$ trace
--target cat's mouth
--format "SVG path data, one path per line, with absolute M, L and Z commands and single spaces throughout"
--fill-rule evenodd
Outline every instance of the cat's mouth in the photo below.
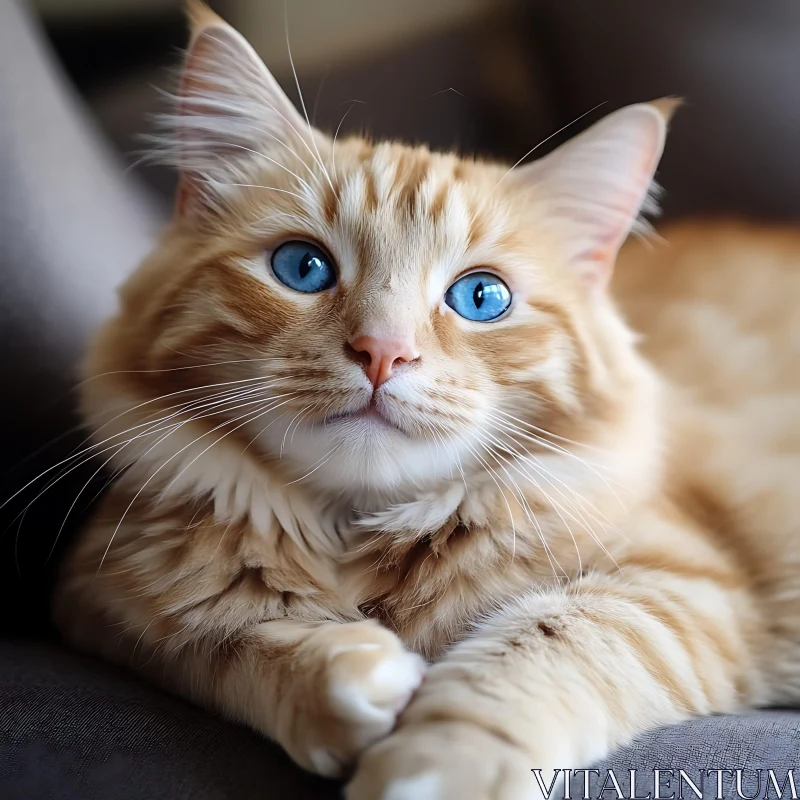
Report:
M 326 426 L 339 423 L 345 423 L 349 422 L 358 423 L 371 427 L 386 428 L 396 431 L 408 437 L 408 433 L 387 417 L 378 407 L 374 401 L 371 402 L 359 409 L 331 415 L 326 417 L 321 424 Z

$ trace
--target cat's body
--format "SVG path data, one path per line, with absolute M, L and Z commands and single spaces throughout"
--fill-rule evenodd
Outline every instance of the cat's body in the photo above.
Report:
M 240 38 L 199 10 L 185 86 L 180 162 L 185 176 L 175 224 L 122 293 L 121 313 L 98 336 L 88 362 L 83 408 L 114 467 L 124 469 L 65 568 L 55 615 L 70 641 L 142 670 L 155 679 L 278 740 L 300 764 L 335 775 L 367 748 L 349 792 L 352 798 L 516 800 L 538 792 L 530 769 L 581 768 L 652 725 L 771 702 L 796 702 L 800 693 L 799 501 L 791 489 L 800 469 L 800 427 L 795 414 L 800 383 L 791 361 L 800 348 L 792 303 L 800 277 L 794 263 L 800 239 L 730 227 L 666 231 L 667 244 L 630 244 L 623 252 L 614 287 L 626 316 L 644 336 L 640 355 L 603 287 L 645 195 L 663 143 L 666 107 L 639 106 L 617 113 L 557 153 L 520 173 L 415 149 L 312 136 Z M 288 238 L 320 243 L 338 264 L 337 282 L 314 294 L 295 293 L 279 282 L 275 256 Z M 489 325 L 463 318 L 451 289 L 479 267 L 502 275 L 511 305 Z M 482 284 L 466 300 L 492 303 Z M 410 650 L 433 662 L 420 689 L 424 664 Z M 413 694 L 397 731 L 385 738 Z
M 770 703 L 797 704 L 800 696 L 800 501 L 796 488 L 800 472 L 800 321 L 796 307 L 800 291 L 800 233 L 792 228 L 725 221 L 713 223 L 697 222 L 663 230 L 666 246 L 631 243 L 621 252 L 612 288 L 632 327 L 643 334 L 639 348 L 660 370 L 676 400 L 665 407 L 664 425 L 670 436 L 664 491 L 699 521 L 709 542 L 734 559 L 751 592 L 751 605 L 758 611 L 767 645 L 762 655 Z

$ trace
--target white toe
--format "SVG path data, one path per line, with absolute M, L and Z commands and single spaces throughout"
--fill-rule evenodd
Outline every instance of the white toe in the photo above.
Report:
M 441 776 L 433 772 L 427 772 L 409 778 L 399 779 L 388 786 L 382 796 L 381 800 L 440 800 L 444 798 Z
M 309 751 L 309 758 L 313 766 L 316 773 L 324 777 L 331 778 L 335 778 L 340 777 L 343 771 L 343 766 L 340 761 L 333 756 L 327 749 L 321 748 L 316 748 Z

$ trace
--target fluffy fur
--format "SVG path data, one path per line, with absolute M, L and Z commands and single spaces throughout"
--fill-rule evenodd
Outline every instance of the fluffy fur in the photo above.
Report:
M 332 140 L 307 126 L 242 37 L 199 5 L 172 132 L 161 150 L 183 173 L 176 215 L 157 248 L 121 290 L 119 313 L 98 333 L 87 360 L 83 407 L 95 444 L 118 476 L 64 568 L 54 616 L 73 644 L 131 666 L 174 690 L 274 738 L 305 768 L 335 777 L 356 764 L 350 800 L 517 800 L 538 794 L 530 769 L 581 768 L 650 727 L 759 704 L 795 702 L 800 692 L 798 429 L 797 315 L 799 238 L 729 226 L 667 231 L 669 246 L 628 244 L 608 292 L 615 257 L 648 195 L 671 108 L 666 102 L 622 109 L 546 158 L 515 170 L 394 144 Z M 269 254 L 279 243 L 295 237 L 319 242 L 337 262 L 339 282 L 334 290 L 307 296 L 287 290 L 269 271 Z M 453 279 L 478 266 L 501 274 L 513 292 L 512 312 L 494 324 L 471 323 L 457 316 L 442 300 Z M 420 355 L 374 392 L 344 343 L 362 332 L 412 333 Z M 644 339 L 638 347 L 612 296 Z M 355 413 L 371 405 L 384 421 Z

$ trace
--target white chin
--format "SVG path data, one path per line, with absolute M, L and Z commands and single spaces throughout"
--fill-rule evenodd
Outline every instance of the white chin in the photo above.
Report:
M 445 447 L 441 444 L 413 439 L 379 419 L 370 416 L 333 421 L 323 426 L 301 426 L 284 437 L 284 430 L 265 432 L 263 447 L 273 454 L 282 453 L 282 458 L 290 463 L 303 481 L 326 490 L 341 492 L 366 490 L 381 491 L 421 488 L 424 483 L 458 475 L 456 465 L 463 454 L 452 444 Z

